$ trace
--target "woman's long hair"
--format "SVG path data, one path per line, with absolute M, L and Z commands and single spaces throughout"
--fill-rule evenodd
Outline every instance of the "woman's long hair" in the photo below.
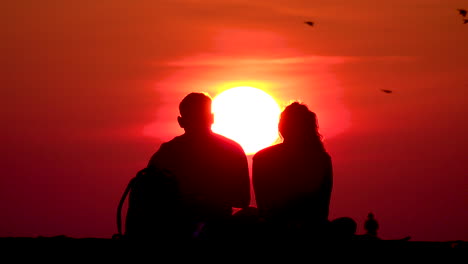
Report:
M 296 101 L 294 101 L 285 107 L 280 116 L 280 120 L 278 126 L 280 134 L 285 143 L 294 142 L 309 146 L 319 150 L 326 151 L 322 141 L 323 137 L 318 131 L 319 127 L 316 113 L 310 110 L 306 104 Z

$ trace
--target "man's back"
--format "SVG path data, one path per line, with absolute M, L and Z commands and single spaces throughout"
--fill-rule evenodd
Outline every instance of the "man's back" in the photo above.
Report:
M 187 133 L 162 144 L 160 148 L 150 159 L 148 166 L 154 166 L 168 170 L 175 175 L 179 185 L 181 196 L 192 221 L 199 221 L 224 219 L 230 217 L 232 213 L 232 207 L 247 207 L 250 202 L 250 182 L 247 159 L 245 154 L 239 144 L 218 134 L 210 133 L 193 135 Z

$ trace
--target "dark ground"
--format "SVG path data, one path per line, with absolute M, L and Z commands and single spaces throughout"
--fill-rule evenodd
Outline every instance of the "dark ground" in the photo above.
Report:
M 5 263 L 33 262 L 40 263 L 50 263 L 55 260 L 61 263 L 68 263 L 73 260 L 88 263 L 118 263 L 122 262 L 141 263 L 227 263 L 231 262 L 244 263 L 281 263 L 290 264 L 325 263 L 342 262 L 363 264 L 367 262 L 380 263 L 403 263 L 413 260 L 417 263 L 468 263 L 468 242 L 464 241 L 429 242 L 419 241 L 390 240 L 356 241 L 320 243 L 310 243 L 306 241 L 286 241 L 282 242 L 256 241 L 229 241 L 210 243 L 203 241 L 187 243 L 160 241 L 146 241 L 138 243 L 120 239 L 84 238 L 72 238 L 64 236 L 55 237 L 8 237 L 0 238 L 0 255 Z
M 302 247 L 309 245 L 316 247 L 322 247 L 333 248 L 337 247 L 356 248 L 366 249 L 370 248 L 375 249 L 415 249 L 419 248 L 450 249 L 468 249 L 468 241 L 422 241 L 400 240 L 353 240 L 351 241 L 343 241 L 329 242 L 326 244 L 315 244 L 304 241 L 285 241 L 284 246 L 289 247 L 300 245 Z M 38 236 L 40 237 L 0 237 L 0 242 L 3 248 L 10 246 L 13 247 L 33 246 L 58 244 L 64 246 L 121 246 L 138 245 L 143 243 L 128 241 L 123 239 L 101 238 L 76 238 L 64 236 L 46 237 Z M 258 245 L 258 241 L 230 241 L 235 245 L 240 246 L 244 244 L 247 246 Z M 206 245 L 210 243 L 202 241 L 191 242 L 190 246 Z M 144 245 L 158 244 L 163 242 L 149 241 L 144 241 Z M 183 246 L 188 244 L 180 244 L 172 242 L 167 244 Z M 263 240 L 264 245 L 270 246 L 273 244 Z M 280 243 L 275 242 L 275 247 L 281 247 Z M 226 245 L 226 241 L 222 242 Z

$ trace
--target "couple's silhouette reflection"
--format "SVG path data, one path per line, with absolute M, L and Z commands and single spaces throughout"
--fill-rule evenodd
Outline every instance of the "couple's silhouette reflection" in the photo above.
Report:
M 295 101 L 286 106 L 281 114 L 278 129 L 283 142 L 258 151 L 252 158 L 252 184 L 256 200 L 256 207 L 250 205 L 250 180 L 247 157 L 241 146 L 234 141 L 215 133 L 211 129 L 214 119 L 211 109 L 212 99 L 206 92 L 191 92 L 179 104 L 178 124 L 186 132 L 162 144 L 150 158 L 146 168 L 169 171 L 177 183 L 178 199 L 177 207 L 170 212 L 178 211 L 177 225 L 158 227 L 166 231 L 159 239 L 175 239 L 183 241 L 226 241 L 243 239 L 243 241 L 280 241 L 293 238 L 301 238 L 321 240 L 332 237 L 354 232 L 352 225 L 340 225 L 340 221 L 329 221 L 329 208 L 333 185 L 333 169 L 331 156 L 327 153 L 318 130 L 317 115 L 305 104 Z M 171 235 L 170 228 L 177 229 Z M 241 209 L 233 214 L 237 207 Z M 163 212 L 160 217 L 166 217 Z M 156 234 L 152 239 L 158 239 Z

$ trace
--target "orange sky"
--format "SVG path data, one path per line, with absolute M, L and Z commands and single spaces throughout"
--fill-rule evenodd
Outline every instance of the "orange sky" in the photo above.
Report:
M 334 160 L 335 184 L 332 196 L 331 217 L 352 216 L 358 223 L 360 233 L 367 213 L 372 210 L 381 224 L 379 235 L 387 240 L 410 236 L 415 240 L 468 240 L 468 209 L 467 109 L 464 96 L 468 88 L 468 27 L 455 9 L 468 7 L 468 2 L 461 0 L 407 0 L 379 1 L 362 0 L 280 1 L 215 0 L 113 1 L 32 1 L 20 0 L 4 3 L 1 10 L 2 62 L 2 160 L 0 183 L 1 236 L 36 236 L 109 237 L 116 232 L 115 212 L 119 198 L 127 182 L 146 162 L 161 142 L 181 133 L 176 121 L 178 103 L 187 92 L 204 90 L 214 96 L 231 84 L 257 84 L 283 104 L 293 99 L 301 99 L 317 112 L 325 143 Z M 306 19 L 317 23 L 312 27 L 303 24 Z M 380 89 L 394 90 L 393 94 L 384 94 Z

